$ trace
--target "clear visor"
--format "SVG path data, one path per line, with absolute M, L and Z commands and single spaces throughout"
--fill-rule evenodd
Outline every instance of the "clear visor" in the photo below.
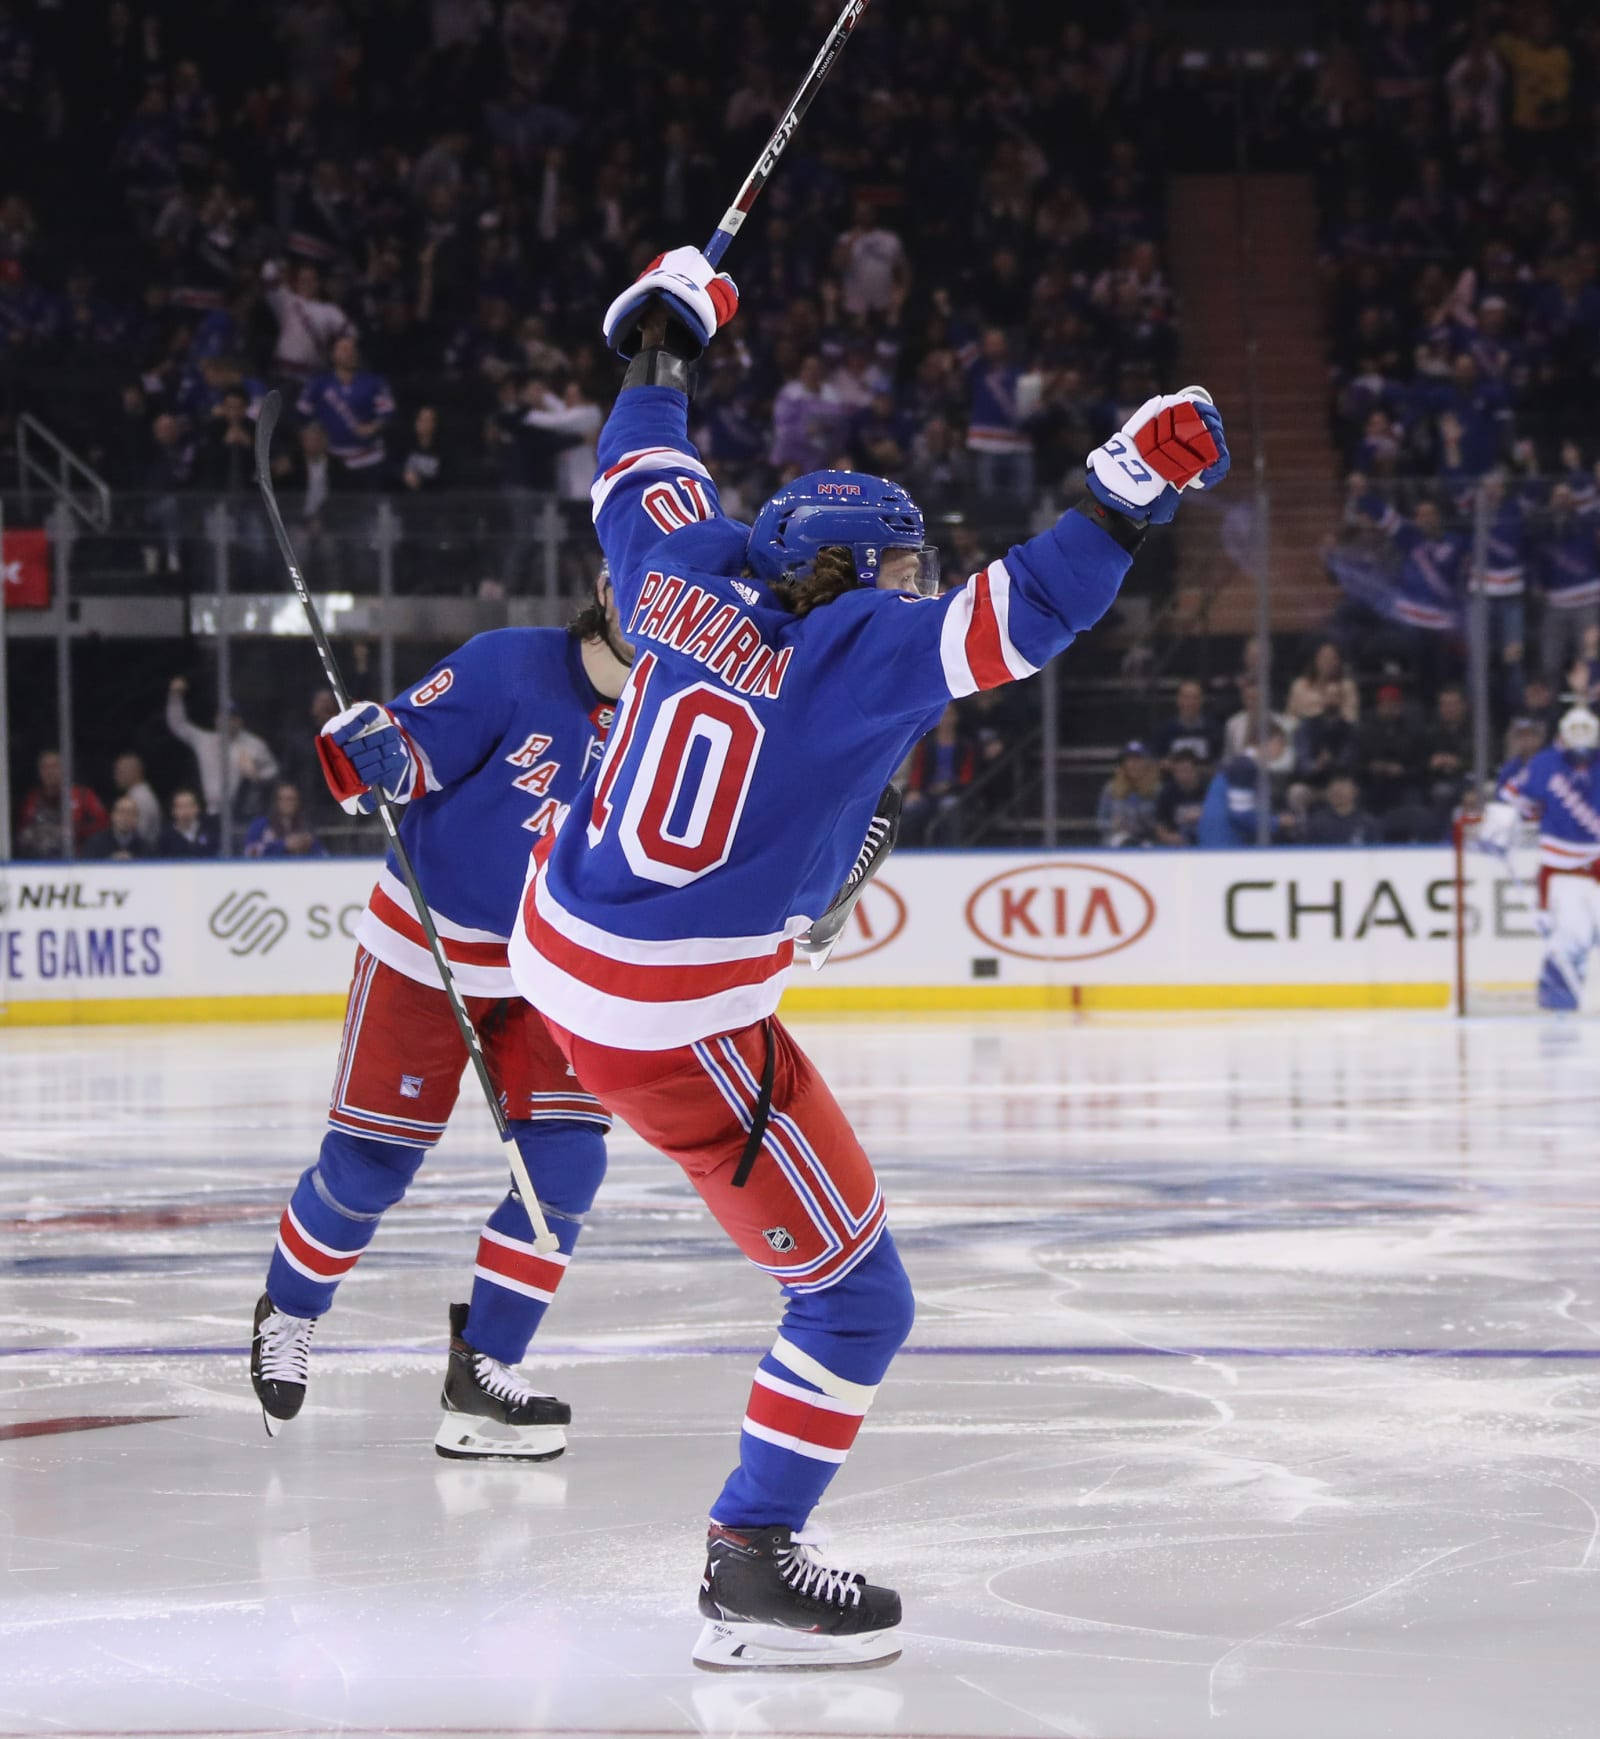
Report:
M 937 596 L 939 588 L 940 562 L 938 549 L 930 544 L 913 547 L 893 547 L 885 549 L 880 558 L 877 583 L 880 589 L 910 592 L 926 597 Z

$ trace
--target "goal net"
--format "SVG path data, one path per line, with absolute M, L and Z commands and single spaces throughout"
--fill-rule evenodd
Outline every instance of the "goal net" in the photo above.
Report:
M 1524 828 L 1506 852 L 1487 850 L 1479 837 L 1479 816 L 1466 816 L 1455 823 L 1455 1009 L 1461 1015 L 1537 1013 L 1536 987 L 1544 950 L 1538 911 L 1539 846 L 1537 828 Z M 1600 977 L 1592 973 L 1582 1002 L 1585 1014 L 1600 1009 Z

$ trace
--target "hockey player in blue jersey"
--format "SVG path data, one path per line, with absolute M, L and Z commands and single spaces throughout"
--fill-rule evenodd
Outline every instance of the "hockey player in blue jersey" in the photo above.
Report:
M 516 1370 L 554 1293 L 604 1173 L 608 1115 L 582 1091 L 538 1015 L 514 993 L 506 948 L 532 845 L 552 835 L 602 748 L 630 655 L 617 635 L 608 582 L 601 578 L 595 600 L 570 629 L 504 629 L 471 639 L 388 707 L 361 701 L 327 723 L 317 745 L 331 789 L 350 812 L 372 812 L 377 788 L 406 807 L 401 833 L 559 1249 L 537 1253 L 523 1202 L 510 1192 L 491 1213 L 479 1239 L 470 1304 L 450 1307 L 452 1337 L 436 1448 L 454 1458 L 546 1459 L 565 1448 L 566 1405 L 530 1389 Z M 313 1326 L 443 1131 L 458 1093 L 467 1054 L 410 899 L 391 856 L 356 927 L 357 953 L 328 1120 L 317 1162 L 303 1174 L 285 1209 L 255 1322 L 251 1371 L 269 1433 L 301 1409 Z
M 679 1164 L 738 1247 L 783 1287 L 782 1327 L 755 1374 L 741 1433 L 739 1462 L 712 1506 L 696 1662 L 717 1669 L 860 1666 L 895 1658 L 899 1596 L 822 1560 L 800 1532 L 847 1452 L 912 1318 L 912 1298 L 870 1162 L 819 1075 L 774 1014 L 793 955 L 850 871 L 882 785 L 952 699 L 1031 674 L 1107 611 L 1150 524 L 1171 520 L 1183 487 L 1216 484 L 1228 468 L 1220 416 L 1199 388 L 1149 401 L 1090 458 L 1089 494 L 1054 525 L 938 598 L 921 513 L 903 488 L 864 473 L 824 472 L 802 477 L 765 504 L 750 527 L 723 516 L 713 480 L 688 438 L 689 363 L 738 305 L 735 288 L 692 248 L 663 255 L 609 308 L 606 340 L 631 360 L 600 442 L 592 505 L 635 660 L 598 773 L 566 827 L 536 855 L 510 952 L 517 987 L 540 1008 L 588 1091 Z
M 1487 850 L 1506 853 L 1523 822 L 1537 822 L 1540 831 L 1539 910 L 1545 949 L 1537 986 L 1538 1006 L 1554 1012 L 1572 1012 L 1580 1006 L 1589 958 L 1600 941 L 1600 736 L 1600 718 L 1581 704 L 1562 715 L 1555 744 L 1538 752 L 1503 779 L 1496 802 L 1487 805 L 1478 830 L 1478 843 Z

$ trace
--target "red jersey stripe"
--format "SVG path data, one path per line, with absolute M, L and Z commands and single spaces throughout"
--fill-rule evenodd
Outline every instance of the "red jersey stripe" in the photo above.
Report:
M 971 582 L 974 595 L 973 615 L 965 640 L 966 661 L 980 690 L 1002 685 L 1013 679 L 1002 650 L 1000 631 L 991 595 L 989 574 L 986 570 L 974 576 Z
M 369 904 L 371 912 L 387 927 L 419 946 L 427 948 L 427 939 L 414 913 L 408 912 L 394 901 L 381 886 L 375 886 Z M 441 936 L 441 943 L 447 960 L 469 965 L 504 966 L 508 965 L 507 946 L 506 942 L 472 942 Z
M 310 1243 L 300 1233 L 286 1209 L 280 1221 L 277 1236 L 287 1252 L 304 1266 L 323 1278 L 334 1279 L 346 1274 L 359 1259 L 361 1252 L 339 1257 L 330 1256 Z
M 768 1389 L 757 1383 L 752 1387 L 746 1417 L 770 1430 L 792 1436 L 819 1447 L 845 1451 L 851 1447 L 863 1422 L 862 1417 L 828 1412 Z
M 529 882 L 524 898 L 526 933 L 543 958 L 585 985 L 632 1002 L 660 1002 L 701 999 L 738 986 L 763 984 L 788 969 L 793 959 L 793 941 L 783 942 L 772 955 L 750 959 L 669 966 L 657 966 L 613 960 L 567 938 L 547 922 L 537 908 L 535 883 Z
M 480 1237 L 476 1260 L 479 1267 L 529 1286 L 552 1292 L 557 1288 L 565 1271 L 564 1266 L 550 1262 L 531 1252 L 525 1253 Z

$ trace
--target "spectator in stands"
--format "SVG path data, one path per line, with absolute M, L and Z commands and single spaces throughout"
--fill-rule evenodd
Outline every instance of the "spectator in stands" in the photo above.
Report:
M 236 819 L 258 814 L 266 785 L 278 775 L 277 761 L 263 740 L 244 728 L 240 714 L 234 709 L 222 722 L 221 730 L 208 730 L 194 724 L 187 713 L 188 680 L 176 675 L 169 684 L 165 719 L 170 732 L 189 747 L 195 759 L 208 813 L 219 817 L 230 802 Z
M 25 796 L 20 807 L 16 848 L 19 858 L 50 859 L 67 857 L 61 821 L 62 770 L 59 750 L 49 747 L 39 754 L 36 765 L 37 783 Z M 98 796 L 88 787 L 73 783 L 70 802 L 74 850 L 81 849 L 88 839 L 108 827 L 108 815 Z
M 439 417 L 436 408 L 431 405 L 422 405 L 413 419 L 411 440 L 397 471 L 400 486 L 409 494 L 418 495 L 432 493 L 447 481 L 444 461 L 439 447 Z
M 1111 847 L 1143 847 L 1155 842 L 1157 835 L 1157 806 L 1161 788 L 1161 771 L 1145 743 L 1135 740 L 1125 745 L 1116 768 L 1102 789 L 1097 808 L 1097 823 L 1102 844 Z
M 1205 769 L 1191 748 L 1181 745 L 1170 754 L 1156 803 L 1154 822 L 1154 837 L 1157 843 L 1166 846 L 1194 846 L 1197 842 L 1199 825 L 1206 797 Z
M 1471 722 L 1465 694 L 1459 686 L 1443 687 L 1435 701 L 1435 715 L 1426 732 L 1423 745 L 1426 800 L 1433 814 L 1433 832 L 1442 839 L 1453 813 L 1464 795 L 1473 757 Z
M 267 302 L 278 322 L 279 330 L 273 361 L 276 373 L 292 382 L 304 382 L 328 367 L 336 340 L 354 333 L 353 325 L 340 306 L 321 299 L 319 274 L 315 266 L 304 263 L 293 268 L 291 283 L 285 283 L 281 267 L 270 261 L 261 274 Z
M 1037 401 L 1036 393 L 1024 387 L 1023 373 L 1010 356 L 1010 341 L 1004 328 L 992 327 L 983 334 L 980 355 L 968 366 L 967 377 L 969 393 L 967 449 L 972 458 L 977 495 L 986 500 L 1028 501 L 1034 487 L 1033 441 L 1027 425 Z
M 1357 775 L 1360 786 L 1367 793 L 1374 813 L 1383 818 L 1398 817 L 1402 833 L 1413 825 L 1423 777 L 1421 734 L 1408 708 L 1403 690 L 1398 683 L 1386 683 L 1377 690 L 1373 713 L 1360 727 L 1357 746 Z
M 170 859 L 209 858 L 217 856 L 218 840 L 215 823 L 203 813 L 198 795 L 186 786 L 175 790 L 169 802 L 169 817 L 158 838 L 154 856 Z
M 254 819 L 247 830 L 242 850 L 246 858 L 273 858 L 289 856 L 326 856 L 327 852 L 307 821 L 298 787 L 284 781 L 276 785 L 267 811 Z
M 196 480 L 207 489 L 221 493 L 233 493 L 249 488 L 254 478 L 254 432 L 246 389 L 241 385 L 232 385 L 225 390 L 204 431 L 195 469 Z
M 1221 748 L 1222 732 L 1207 709 L 1203 685 L 1198 680 L 1187 678 L 1180 681 L 1177 689 L 1174 715 L 1157 726 L 1150 743 L 1154 753 L 1164 762 L 1169 763 L 1178 752 L 1188 752 L 1201 764 L 1210 765 L 1217 760 Z
M 911 753 L 903 792 L 902 839 L 908 846 L 944 843 L 941 836 L 977 768 L 972 745 L 963 739 L 959 716 L 953 704 L 944 709 L 935 731 L 921 740 Z
M 136 807 L 138 834 L 146 846 L 153 846 L 161 830 L 162 816 L 160 804 L 146 778 L 144 765 L 140 756 L 130 750 L 116 756 L 112 771 L 113 782 L 119 795 L 129 797 Z
M 313 830 L 321 834 L 332 828 L 347 828 L 353 824 L 328 790 L 316 749 L 317 740 L 323 728 L 340 711 L 333 690 L 324 686 L 314 690 L 307 704 L 304 723 L 280 733 L 279 780 L 292 785 L 301 793 L 304 812 Z
M 826 391 L 821 357 L 812 353 L 802 360 L 795 376 L 784 383 L 772 402 L 772 438 L 767 461 L 787 479 L 828 465 L 837 450 L 846 420 L 841 408 Z
M 1240 753 L 1229 757 L 1215 772 L 1206 791 L 1197 830 L 1196 845 L 1210 850 L 1254 846 L 1258 844 L 1262 764 L 1268 769 L 1268 843 L 1285 843 L 1293 838 L 1298 822 L 1287 801 L 1287 774 L 1274 771 L 1292 757 L 1282 725 L 1274 718 L 1269 721 L 1261 744 L 1250 744 Z
M 327 448 L 343 479 L 370 486 L 381 483 L 385 454 L 385 429 L 396 408 L 388 383 L 377 375 L 361 368 L 355 336 L 347 332 L 336 338 L 332 346 L 332 368 L 311 377 L 297 401 L 300 416 L 317 421 L 327 437 Z
M 113 801 L 107 827 L 91 836 L 83 846 L 82 855 L 85 860 L 130 861 L 152 856 L 152 846 L 140 835 L 138 806 L 131 794 L 125 793 Z
M 1303 829 L 1303 843 L 1316 846 L 1364 846 L 1382 844 L 1382 830 L 1376 819 L 1361 806 L 1359 788 L 1355 780 L 1348 773 L 1339 773 L 1330 780 L 1323 800 L 1311 808 Z
M 1540 634 L 1540 669 L 1551 676 L 1568 669 L 1573 654 L 1581 650 L 1586 631 L 1600 626 L 1600 522 L 1593 513 L 1579 512 L 1573 487 L 1562 481 L 1551 490 L 1548 518 L 1536 548 L 1536 569 L 1543 598 L 1543 615 Z
M 1225 723 L 1223 735 L 1222 760 L 1233 760 L 1248 752 L 1264 722 L 1256 716 L 1261 694 L 1259 682 L 1254 676 L 1242 675 L 1239 680 L 1240 708 Z M 1270 711 L 1265 714 L 1264 728 L 1278 746 L 1270 764 L 1274 774 L 1289 774 L 1294 766 L 1294 751 L 1292 739 L 1293 721 L 1284 714 Z
M 604 411 L 575 377 L 558 393 L 542 388 L 536 403 L 524 413 L 524 426 L 560 437 L 564 443 L 555 460 L 557 493 L 565 504 L 580 506 L 586 523 L 590 513 L 590 491 L 596 471 L 596 439 L 604 420 Z
M 1537 720 L 1526 717 L 1519 717 L 1512 720 L 1505 735 L 1503 760 L 1497 774 L 1491 774 L 1492 785 L 1490 791 L 1477 793 L 1480 804 L 1491 800 L 1494 794 L 1510 780 L 1522 773 L 1535 754 L 1545 745 L 1544 730 Z
M 1309 663 L 1291 685 L 1285 708 L 1289 720 L 1296 724 L 1321 717 L 1326 711 L 1335 713 L 1351 726 L 1358 724 L 1360 707 L 1358 686 L 1346 671 L 1343 656 L 1337 644 L 1330 640 L 1318 645 Z
M 904 247 L 898 234 L 880 224 L 870 199 L 857 198 L 852 226 L 839 237 L 834 250 L 834 266 L 840 281 L 840 301 L 846 315 L 856 322 L 897 317 L 909 289 L 910 273 Z

